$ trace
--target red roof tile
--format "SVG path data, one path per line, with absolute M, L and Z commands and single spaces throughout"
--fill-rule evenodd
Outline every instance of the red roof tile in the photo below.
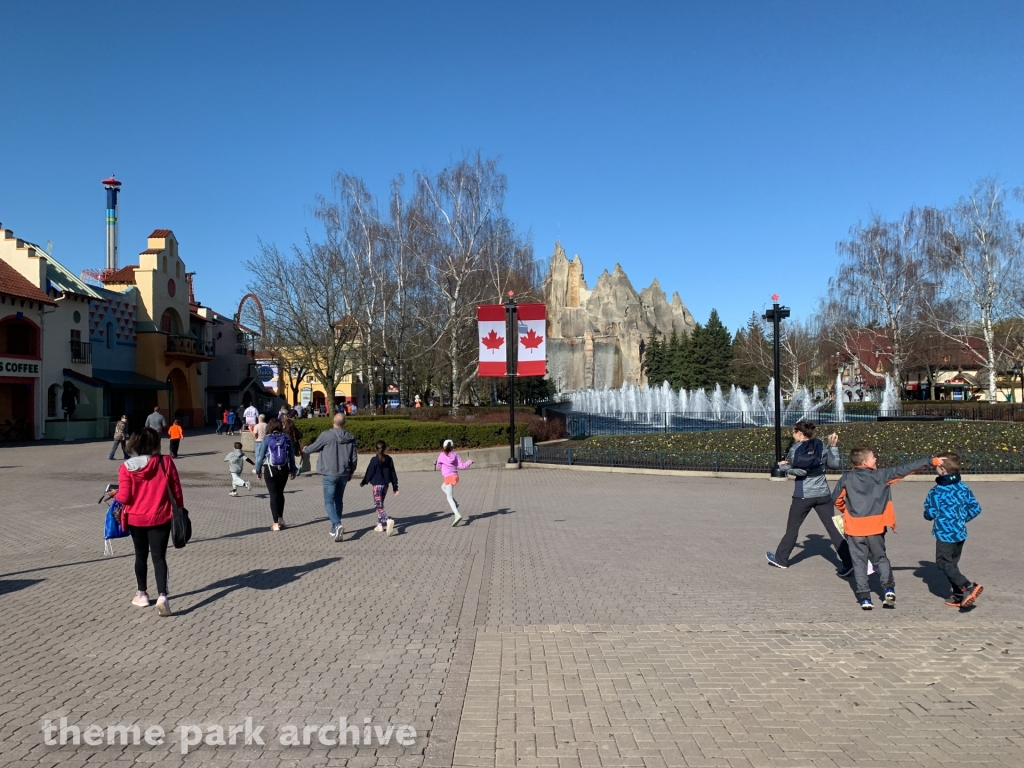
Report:
M 135 275 L 134 270 L 139 267 L 136 265 L 130 265 L 103 275 L 102 280 L 105 284 L 126 284 L 135 285 Z
M 164 238 L 172 234 L 171 230 L 167 229 L 156 229 L 148 236 L 151 238 Z
M 148 249 L 140 253 L 143 255 L 152 254 L 158 254 L 162 253 L 165 249 L 156 248 L 154 249 Z
M 54 301 L 5 261 L 0 260 L 0 293 L 10 296 L 52 305 L 56 305 Z

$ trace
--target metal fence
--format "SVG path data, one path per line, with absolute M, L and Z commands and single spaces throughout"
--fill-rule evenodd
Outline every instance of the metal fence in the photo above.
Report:
M 640 434 L 678 432 L 700 432 L 771 426 L 775 423 L 772 415 L 743 413 L 727 414 L 705 413 L 632 413 L 598 414 L 571 411 L 566 414 L 566 427 L 570 437 L 586 437 L 596 435 Z M 809 414 L 783 413 L 782 424 L 791 425 L 804 418 L 808 418 L 818 424 L 828 424 L 855 421 L 872 421 L 876 419 L 875 415 L 848 414 L 841 422 L 830 412 Z
M 571 411 L 565 414 L 566 428 L 570 437 L 586 437 L 598 435 L 622 435 L 679 432 L 700 432 L 774 426 L 774 416 L 770 413 L 619 413 L 599 414 Z M 939 406 L 935 407 L 905 407 L 897 411 L 880 411 L 873 413 L 845 413 L 841 419 L 832 412 L 782 412 L 782 425 L 790 426 L 804 418 L 821 425 L 883 420 L 919 421 L 937 421 L 941 420 L 966 421 L 1024 422 L 1024 406 L 1010 407 L 971 407 L 951 408 Z
M 751 472 L 768 474 L 774 462 L 774 455 L 771 451 L 750 453 L 721 451 L 655 451 L 594 448 L 587 446 L 572 446 L 563 444 L 552 446 L 538 445 L 533 455 L 533 462 L 564 465 L 641 468 L 663 470 L 684 470 L 726 472 Z M 963 474 L 1013 474 L 1024 473 L 1024 454 L 1007 452 L 995 454 L 960 453 Z M 879 455 L 879 465 L 890 466 L 913 460 L 916 456 L 903 453 Z M 844 470 L 850 468 L 848 454 L 841 453 Z

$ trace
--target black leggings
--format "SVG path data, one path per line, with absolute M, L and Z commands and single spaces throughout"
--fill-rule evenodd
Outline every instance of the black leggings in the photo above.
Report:
M 287 468 L 271 469 L 268 465 L 264 470 L 263 474 L 269 495 L 270 505 L 274 523 L 279 523 L 283 517 L 285 501 L 284 492 L 289 476 Z
M 775 552 L 776 559 L 780 564 L 788 566 L 790 555 L 797 541 L 801 525 L 812 509 L 816 511 L 830 539 L 840 558 L 844 570 L 853 566 L 849 546 L 843 535 L 839 533 L 832 519 L 835 512 L 830 496 L 814 498 L 806 499 L 793 498 L 789 513 L 786 531 Z
M 139 592 L 147 592 L 147 554 L 152 556 L 158 594 L 168 595 L 168 570 L 166 560 L 166 555 L 171 529 L 171 522 L 151 527 L 144 527 L 128 526 L 135 548 L 135 572 Z

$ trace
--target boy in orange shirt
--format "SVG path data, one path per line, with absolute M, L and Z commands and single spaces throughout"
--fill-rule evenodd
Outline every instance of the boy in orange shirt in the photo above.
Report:
M 169 437 L 170 454 L 173 459 L 177 459 L 180 442 L 183 438 L 183 430 L 178 420 L 175 420 L 168 431 Z
M 912 473 L 937 466 L 942 460 L 937 458 L 923 459 L 894 467 L 878 469 L 876 453 L 870 447 L 856 447 L 850 450 L 850 459 L 853 469 L 843 473 L 832 494 L 833 503 L 840 510 L 853 564 L 856 584 L 856 597 L 863 610 L 870 610 L 874 607 L 871 600 L 867 569 L 869 559 L 879 572 L 885 608 L 895 608 L 894 576 L 885 550 L 885 533 L 888 528 L 895 530 L 896 522 L 890 487 L 895 482 Z

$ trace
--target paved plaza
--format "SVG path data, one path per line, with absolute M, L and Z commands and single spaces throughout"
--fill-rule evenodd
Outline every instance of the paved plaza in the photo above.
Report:
M 376 532 L 370 491 L 353 482 L 345 493 L 345 541 L 329 539 L 318 475 L 300 476 L 287 487 L 286 531 L 272 533 L 268 501 L 257 489 L 231 499 L 224 456 L 232 439 L 209 435 L 186 438 L 178 465 L 194 527 L 192 543 L 169 554 L 173 618 L 130 605 L 135 590 L 130 539 L 115 540 L 113 557 L 103 557 L 103 508 L 95 503 L 119 465 L 106 459 L 109 442 L 0 448 L 3 531 L 0 541 L 0 765 L 320 766 L 739 767 L 754 766 L 1021 766 L 1024 762 L 1024 564 L 1020 517 L 1024 482 L 973 482 L 985 513 L 972 524 L 962 569 L 986 588 L 975 609 L 962 614 L 943 605 L 946 586 L 933 564 L 934 544 L 920 510 L 928 483 L 907 481 L 894 487 L 900 535 L 888 537 L 899 597 L 896 610 L 860 611 L 816 518 L 807 520 L 789 571 L 770 569 L 763 556 L 782 536 L 792 485 L 763 480 L 659 476 L 545 469 L 465 471 L 456 494 L 469 523 L 453 530 L 437 472 L 404 472 L 399 497 L 387 499 L 399 533 L 390 539 Z M 97 736 L 98 745 L 44 744 L 44 724 L 61 722 Z M 113 725 L 163 730 L 163 743 L 121 745 Z M 343 745 L 335 744 L 340 717 L 352 727 Z

